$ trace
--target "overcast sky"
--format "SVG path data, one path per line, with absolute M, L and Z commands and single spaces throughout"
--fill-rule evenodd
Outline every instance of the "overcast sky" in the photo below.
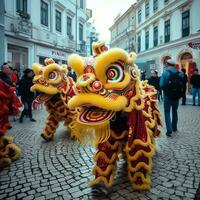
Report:
M 97 30 L 100 34 L 99 38 L 100 40 L 104 40 L 107 42 L 109 42 L 110 38 L 110 33 L 109 28 L 113 25 L 114 19 L 119 13 L 123 13 L 137 0 L 86 0 L 87 4 L 86 7 L 93 10 L 93 16 L 94 24 Z

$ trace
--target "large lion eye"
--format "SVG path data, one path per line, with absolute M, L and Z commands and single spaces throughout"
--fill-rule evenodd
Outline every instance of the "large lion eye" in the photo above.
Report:
M 122 67 L 118 64 L 111 64 L 113 65 L 109 65 L 111 66 L 107 69 L 106 74 L 108 82 L 112 83 L 114 82 L 118 82 L 122 81 L 124 77 L 124 73 Z
M 58 75 L 56 71 L 53 71 L 49 73 L 49 79 L 52 80 L 56 80 Z

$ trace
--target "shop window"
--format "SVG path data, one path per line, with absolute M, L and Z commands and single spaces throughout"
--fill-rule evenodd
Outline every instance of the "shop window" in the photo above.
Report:
M 41 3 L 41 24 L 42 24 L 48 27 L 48 4 L 42 0 Z

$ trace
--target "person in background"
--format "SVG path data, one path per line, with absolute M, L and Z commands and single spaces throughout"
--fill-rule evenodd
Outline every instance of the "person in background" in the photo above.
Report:
M 181 72 L 178 72 L 178 71 L 175 66 L 176 64 L 174 60 L 170 59 L 166 61 L 166 68 L 162 75 L 160 79 L 160 86 L 162 90 L 163 88 L 164 94 L 164 112 L 166 128 L 167 130 L 166 135 L 169 137 L 171 137 L 172 133 L 177 131 L 178 114 L 177 112 L 179 103 L 179 99 L 182 94 L 176 98 L 171 98 L 167 91 L 170 91 L 166 89 L 170 88 L 169 87 L 169 81 L 173 75 L 177 74 L 178 78 L 179 78 L 179 82 L 181 82 L 183 78 L 183 76 Z M 172 107 L 172 122 L 171 120 L 170 111 Z M 175 89 L 178 84 L 174 85 Z M 182 85 L 181 83 L 180 85 Z
M 160 89 L 159 80 L 160 80 L 158 76 L 158 72 L 156 70 L 152 70 L 154 71 L 151 71 L 151 75 L 152 74 L 150 78 L 148 79 L 148 83 L 153 86 L 154 86 L 154 87 L 157 91 L 157 98 L 160 102 L 159 93 Z
M 70 66 L 68 66 L 68 76 L 70 76 L 74 81 L 75 83 L 77 79 L 76 73 L 73 71 L 72 70 Z
M 198 106 L 200 106 L 200 73 L 199 75 L 198 70 L 197 67 L 194 71 L 194 74 L 191 76 L 190 83 L 192 86 L 193 103 L 193 106 L 197 105 L 196 104 L 195 100 L 196 98 L 197 93 L 198 95 Z
M 27 68 L 27 69 L 24 70 L 24 74 L 22 78 L 19 83 L 19 96 L 21 96 L 21 100 L 24 105 L 24 109 L 21 114 L 19 121 L 21 123 L 23 122 L 23 118 L 27 113 L 29 117 L 31 122 L 35 122 L 36 121 L 32 116 L 32 103 L 34 99 L 35 95 L 33 91 L 32 93 L 30 89 L 33 84 L 33 77 L 34 75 L 33 70 Z
M 184 84 L 183 85 L 184 91 L 182 99 L 182 105 L 186 105 L 186 91 L 187 87 L 188 77 L 186 74 L 186 71 L 183 67 L 181 70 L 183 74 L 183 82 Z
M 14 87 L 16 86 L 14 82 L 11 80 L 10 76 L 12 71 L 11 70 L 8 64 L 9 63 L 3 63 L 2 67 L 1 65 L 0 77 L 1 81 L 2 81 L 10 86 L 11 86 L 15 89 L 13 90 L 17 89 Z M 12 127 L 9 121 L 8 115 L 4 118 L 5 120 L 7 125 L 6 125 L 8 129 L 11 129 Z M 3 86 L 3 83 L 2 84 Z
M 1 67 L 0 75 L 0 79 L 2 80 L 11 86 L 15 87 L 16 86 L 14 82 L 12 81 L 10 77 L 12 72 L 8 64 L 9 63 L 4 63 Z
M 146 76 L 146 70 L 142 71 L 141 72 L 141 80 L 144 81 L 147 79 Z

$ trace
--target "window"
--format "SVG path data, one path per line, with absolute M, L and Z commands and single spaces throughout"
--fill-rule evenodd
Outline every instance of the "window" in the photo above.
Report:
M 79 40 L 82 41 L 83 41 L 83 24 L 79 23 Z
M 149 15 L 149 2 L 146 2 L 145 7 L 145 16 L 148 17 Z
M 83 9 L 83 0 L 80 0 L 80 8 Z
M 168 21 L 165 21 L 165 31 L 164 29 L 165 35 L 165 43 L 169 42 L 170 40 L 170 20 L 166 20 Z
M 137 48 L 138 54 L 141 50 L 141 36 L 138 36 L 137 40 L 138 46 L 137 44 Z
M 57 10 L 56 11 L 56 30 L 60 32 L 61 32 L 61 12 Z
M 46 25 L 44 26 L 48 26 L 48 4 L 46 2 L 42 1 L 41 2 L 41 24 Z
M 153 9 L 155 12 L 158 8 L 158 0 L 153 0 Z
M 16 11 L 18 12 L 23 11 L 21 12 L 27 13 L 27 0 L 17 0 L 16 5 Z
M 141 10 L 139 10 L 138 13 L 138 25 L 141 21 Z
M 145 49 L 148 49 L 149 47 L 149 31 L 146 31 L 145 34 Z
M 153 34 L 154 46 L 155 48 L 158 44 L 158 26 L 157 26 L 155 28 L 154 26 Z
M 72 19 L 71 18 L 67 16 L 67 35 L 71 37 L 72 35 Z
M 185 37 L 189 35 L 190 33 L 190 11 L 189 10 L 182 13 L 182 37 Z
M 166 5 L 169 1 L 170 0 L 164 0 L 164 2 Z

